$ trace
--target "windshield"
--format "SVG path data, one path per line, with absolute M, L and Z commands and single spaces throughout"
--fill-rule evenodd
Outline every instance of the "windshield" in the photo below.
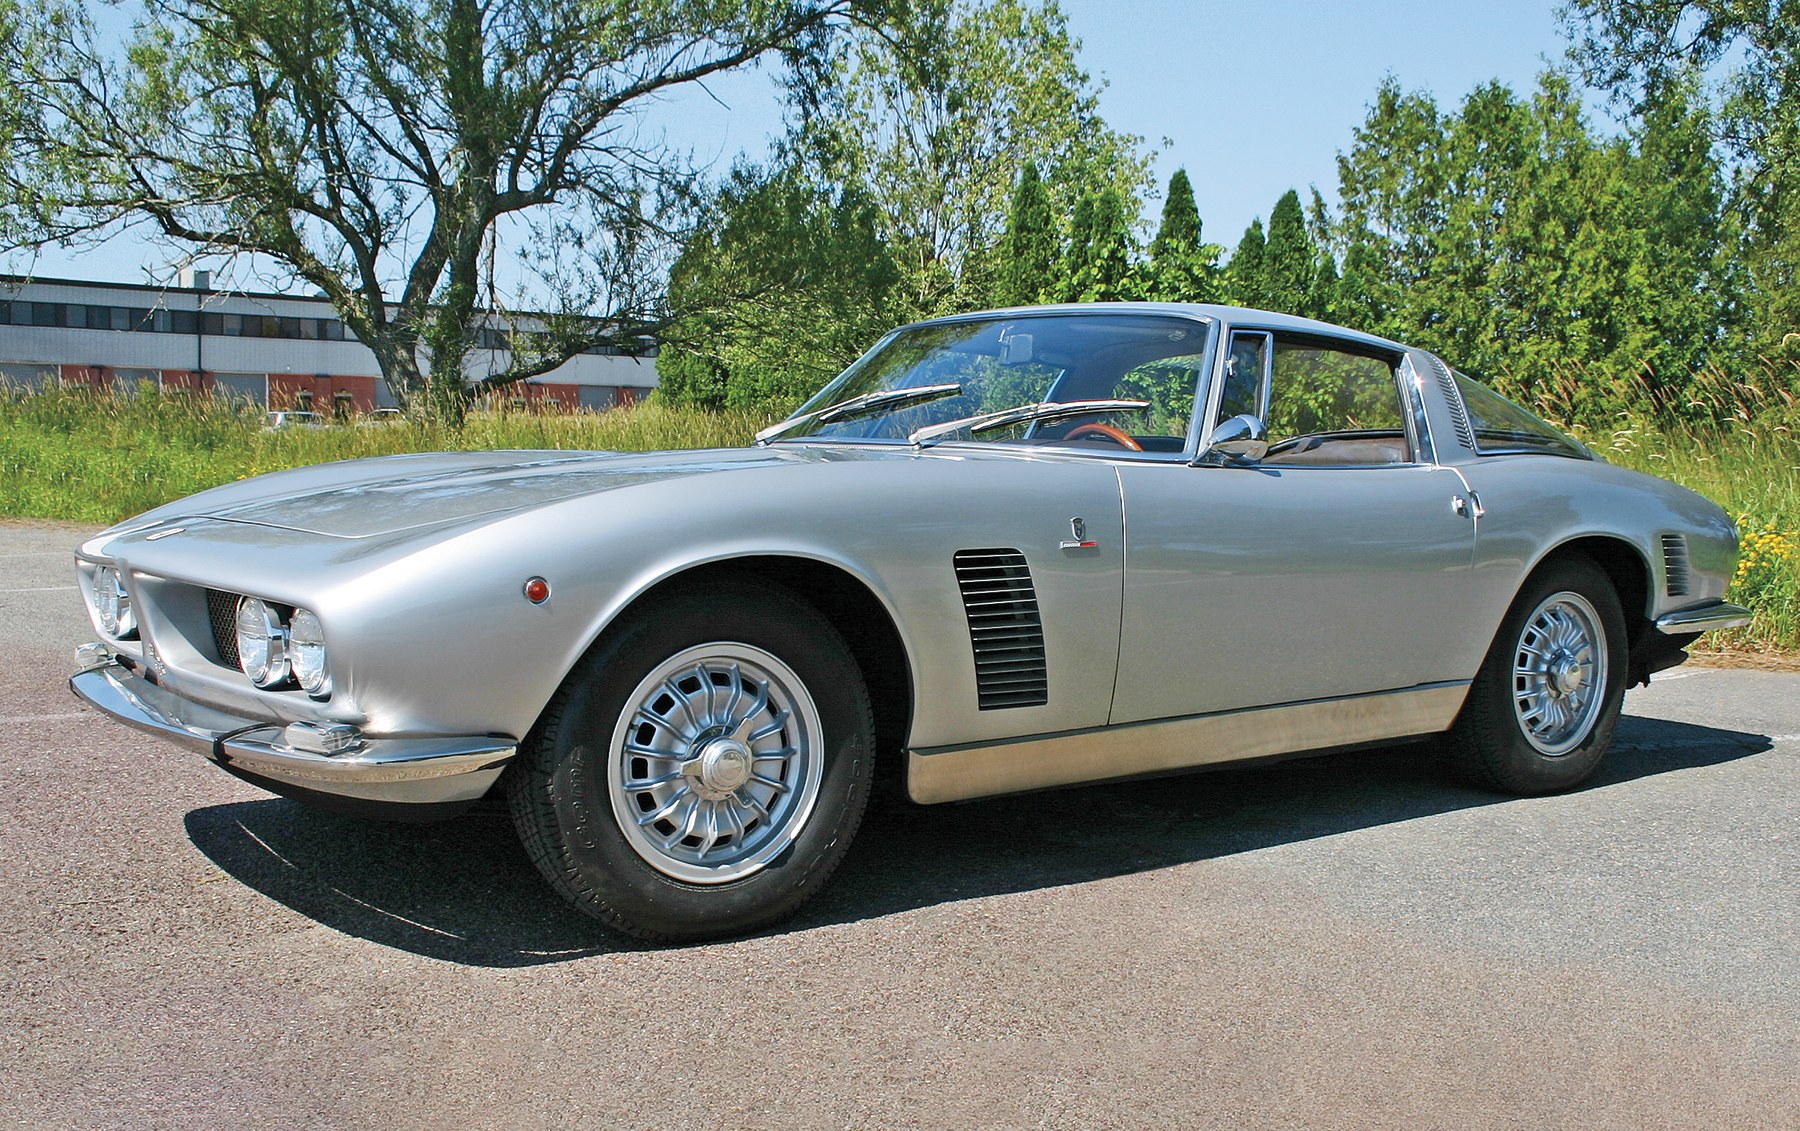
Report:
M 776 440 L 829 439 L 905 442 L 918 431 L 964 422 L 941 439 L 1088 446 L 1118 451 L 1180 452 L 1185 446 L 1204 369 L 1211 324 L 1190 317 L 1144 314 L 1083 313 L 1000 317 L 928 324 L 896 332 L 843 373 L 771 434 Z M 1029 414 L 1014 424 L 971 431 L 970 422 L 1024 406 L 1087 401 L 1140 401 L 1144 407 L 1095 406 L 1095 411 Z

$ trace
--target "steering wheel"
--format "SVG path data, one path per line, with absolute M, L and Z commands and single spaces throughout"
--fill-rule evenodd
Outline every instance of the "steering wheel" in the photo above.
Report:
M 1140 452 L 1144 450 L 1141 444 L 1130 435 L 1113 426 L 1097 422 L 1088 422 L 1071 429 L 1062 439 L 1073 440 L 1086 435 L 1097 435 L 1120 445 L 1129 450 Z

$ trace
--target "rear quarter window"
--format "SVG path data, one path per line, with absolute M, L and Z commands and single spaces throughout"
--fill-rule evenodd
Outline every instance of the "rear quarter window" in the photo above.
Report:
M 1556 455 L 1584 459 L 1595 458 L 1587 448 L 1520 406 L 1458 372 L 1453 375 L 1472 428 L 1478 453 L 1485 455 L 1525 452 Z

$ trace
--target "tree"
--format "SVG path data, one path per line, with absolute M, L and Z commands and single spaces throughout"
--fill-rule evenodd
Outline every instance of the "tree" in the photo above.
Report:
M 25 0 L 17 31 L 3 40 L 12 96 L 28 108 L 0 166 L 0 189 L 40 242 L 98 237 L 140 220 L 196 253 L 265 255 L 327 296 L 359 340 L 371 349 L 396 396 L 460 420 L 473 347 L 516 304 L 496 280 L 503 241 L 534 281 L 517 283 L 519 298 L 534 291 L 549 314 L 511 337 L 505 363 L 475 381 L 485 389 L 546 372 L 607 337 L 657 328 L 658 281 L 674 212 L 692 176 L 658 141 L 634 134 L 637 111 L 668 90 L 773 55 L 790 64 L 801 88 L 812 85 L 828 33 L 845 19 L 872 17 L 880 0 L 331 0 L 148 0 L 122 51 L 112 49 L 76 0 Z
M 1099 116 L 1096 87 L 1076 62 L 1077 45 L 1055 0 L 916 0 L 888 34 L 844 38 L 834 58 L 830 81 L 815 103 L 800 104 L 797 146 L 809 159 L 821 184 L 861 186 L 869 194 L 902 274 L 908 314 L 924 317 L 993 302 L 1000 240 L 1015 185 L 1027 160 L 1037 164 L 1056 216 L 1069 216 L 1082 193 L 1108 184 L 1134 200 L 1147 181 L 1147 162 L 1138 151 L 1140 139 L 1111 130 Z
M 995 301 L 1002 305 L 1028 305 L 1051 300 L 1061 284 L 1063 253 L 1050 198 L 1034 161 L 1027 161 L 1022 170 L 1012 200 L 996 263 Z
M 1132 270 L 1130 225 L 1123 196 L 1115 187 L 1108 186 L 1081 198 L 1076 207 L 1066 259 L 1063 299 L 1072 302 L 1120 301 L 1134 296 L 1127 292 Z
M 1253 307 L 1265 307 L 1268 301 L 1264 268 L 1265 237 L 1260 216 L 1252 220 L 1235 249 L 1225 271 L 1225 284 L 1229 301 L 1235 304 Z
M 1307 316 L 1315 314 L 1312 300 L 1315 288 L 1316 252 L 1307 231 L 1304 217 L 1297 192 L 1290 189 L 1279 198 L 1271 214 L 1266 243 L 1263 252 L 1264 302 L 1273 310 Z
M 1725 70 L 1715 86 L 1721 104 L 1718 136 L 1738 165 L 1732 203 L 1747 237 L 1745 255 L 1751 300 L 1756 308 L 1764 347 L 1776 347 L 1800 330 L 1800 12 L 1792 0 L 1573 0 L 1562 10 L 1571 50 L 1586 79 L 1642 112 L 1672 83 L 1686 82 L 1695 70 Z
M 1178 168 L 1169 181 L 1158 230 L 1150 246 L 1146 289 L 1147 297 L 1160 301 L 1191 302 L 1211 302 L 1218 296 L 1217 261 L 1222 249 L 1202 241 L 1202 224 L 1191 183 L 1184 169 Z
M 874 209 L 854 187 L 833 194 L 818 188 L 792 166 L 770 171 L 739 167 L 719 190 L 707 216 L 669 273 L 669 304 L 684 313 L 669 326 L 659 358 L 659 396 L 672 402 L 711 407 L 781 410 L 799 403 L 841 370 L 893 323 L 892 295 L 900 276 L 877 232 Z

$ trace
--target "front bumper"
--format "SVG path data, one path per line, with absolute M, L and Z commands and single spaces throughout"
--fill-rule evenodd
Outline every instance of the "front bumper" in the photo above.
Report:
M 518 749 L 515 740 L 503 737 L 358 738 L 348 749 L 330 755 L 296 748 L 285 726 L 235 716 L 183 700 L 117 660 L 109 659 L 79 672 L 69 680 L 74 694 L 122 722 L 199 752 L 231 772 L 278 793 L 340 809 L 358 810 L 390 818 L 417 819 L 451 815 L 483 796 L 495 782 Z

